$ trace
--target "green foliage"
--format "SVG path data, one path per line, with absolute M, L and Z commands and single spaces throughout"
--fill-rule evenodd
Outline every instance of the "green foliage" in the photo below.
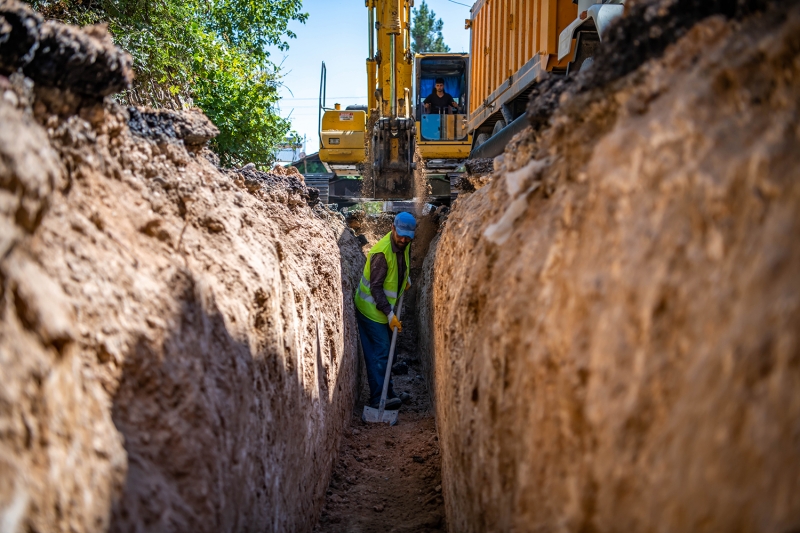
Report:
M 280 80 L 280 69 L 270 60 L 267 47 L 274 46 L 283 51 L 289 47 L 286 40 L 296 36 L 287 28 L 290 20 L 305 22 L 308 15 L 300 12 L 303 0 L 30 0 L 31 5 L 46 17 L 81 25 L 106 22 L 117 44 L 133 55 L 136 78 L 134 86 L 122 99 L 133 104 L 178 108 L 193 104 L 201 108 L 220 129 L 220 134 L 212 146 L 219 154 L 224 165 L 252 162 L 263 168 L 273 163 L 273 148 L 283 140 L 290 127 L 288 120 L 280 118 L 276 110 Z
M 435 52 L 445 53 L 451 50 L 444 42 L 442 34 L 443 22 L 440 18 L 437 21 L 435 12 L 429 9 L 425 1 L 423 0 L 420 5 L 419 9 L 413 9 L 413 23 L 411 32 L 412 38 L 412 50 L 414 53 Z
M 369 215 L 374 215 L 379 214 L 383 212 L 383 202 L 363 202 L 365 203 L 359 204 L 364 212 Z
M 375 215 L 379 214 L 383 212 L 383 202 L 377 201 L 367 202 L 359 203 L 349 207 L 343 209 L 343 212 L 349 213 L 359 211 L 363 211 L 367 215 Z

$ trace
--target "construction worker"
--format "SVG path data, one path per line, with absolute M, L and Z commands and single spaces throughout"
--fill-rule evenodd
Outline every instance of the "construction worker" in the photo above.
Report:
M 398 302 L 403 292 L 410 287 L 409 267 L 410 263 L 410 244 L 414 237 L 416 222 L 414 216 L 406 212 L 401 212 L 395 217 L 392 230 L 370 249 L 361 281 L 355 295 L 356 312 L 360 338 L 364 355 L 370 392 L 370 405 L 377 408 L 380 402 L 391 342 L 392 329 L 396 327 L 398 332 L 402 331 L 402 324 L 396 315 Z M 398 410 L 402 402 L 395 393 L 390 380 L 385 409 Z

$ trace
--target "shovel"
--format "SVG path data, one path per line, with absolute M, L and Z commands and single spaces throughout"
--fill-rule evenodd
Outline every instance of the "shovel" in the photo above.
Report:
M 397 328 L 393 328 L 392 338 L 390 347 L 385 376 L 379 408 L 375 408 L 365 405 L 362 414 L 362 421 L 369 423 L 388 423 L 391 427 L 397 423 L 399 410 L 394 410 L 386 411 L 385 407 L 388 391 L 393 360 L 398 332 Z M 405 294 L 402 294 L 396 308 L 396 317 L 400 320 L 403 299 Z

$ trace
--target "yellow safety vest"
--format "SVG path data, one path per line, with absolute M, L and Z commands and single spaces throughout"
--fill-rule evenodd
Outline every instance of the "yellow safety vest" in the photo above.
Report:
M 371 257 L 376 253 L 382 253 L 386 259 L 388 268 L 387 274 L 383 284 L 383 289 L 388 301 L 393 307 L 402 293 L 405 289 L 406 282 L 398 289 L 398 263 L 396 255 L 391 248 L 391 231 L 370 249 L 361 280 L 355 294 L 355 300 L 356 306 L 364 316 L 376 322 L 386 324 L 388 320 L 386 315 L 377 308 L 370 289 L 370 277 Z M 406 280 L 410 286 L 410 244 L 404 250 L 406 269 Z

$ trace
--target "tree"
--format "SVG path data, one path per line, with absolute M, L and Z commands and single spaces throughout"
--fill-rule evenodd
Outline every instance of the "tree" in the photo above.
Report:
M 442 34 L 443 22 L 441 19 L 436 20 L 436 15 L 433 11 L 429 9 L 425 1 L 423 0 L 420 5 L 419 9 L 413 9 L 412 40 L 411 46 L 414 53 L 432 52 L 448 52 L 451 50 L 444 42 Z
M 132 89 L 120 97 L 123 102 L 156 107 L 180 108 L 187 105 L 195 105 L 201 108 L 220 130 L 220 135 L 211 142 L 225 166 L 252 162 L 265 169 L 271 165 L 275 146 L 283 140 L 290 127 L 289 122 L 279 116 L 276 108 L 281 69 L 270 60 L 267 46 L 275 46 L 282 50 L 289 48 L 286 39 L 296 37 L 287 27 L 290 20 L 304 22 L 309 15 L 300 12 L 302 0 L 76 0 L 27 0 L 46 17 L 81 25 L 107 22 L 115 43 L 133 55 L 136 78 Z

